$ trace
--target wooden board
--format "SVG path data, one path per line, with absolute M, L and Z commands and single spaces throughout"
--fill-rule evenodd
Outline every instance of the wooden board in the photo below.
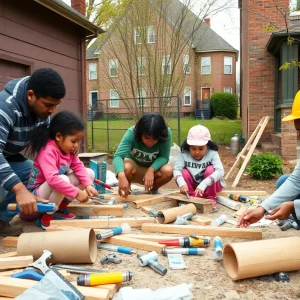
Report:
M 206 226 L 211 225 L 211 219 L 210 219 L 203 217 L 200 216 L 196 219 L 191 219 L 190 222 L 195 223 L 202 226 Z
M 3 271 L 5 272 L 0 272 L 0 276 L 7 276 L 11 277 L 11 275 L 24 271 L 24 269 L 13 269 L 15 270 Z M 61 275 L 65 277 L 66 280 L 70 281 L 71 279 L 71 275 L 68 271 L 64 270 L 57 270 Z M 32 268 L 25 268 L 28 269 L 34 269 Z
M 169 195 L 165 197 L 168 199 L 184 202 L 191 203 L 192 203 L 196 205 L 196 206 L 200 208 L 200 212 L 203 213 L 207 213 L 212 211 L 212 201 L 207 199 L 194 197 L 187 198 L 187 197 L 183 195 L 178 194 L 176 195 Z
M 219 196 L 228 196 L 228 194 L 234 194 L 246 196 L 266 196 L 267 194 L 267 192 L 265 191 L 257 191 L 253 190 L 249 191 L 239 190 L 223 190 L 220 192 L 216 194 Z
M 118 217 L 122 217 L 123 215 L 123 206 L 121 205 L 111 205 L 81 204 L 70 204 L 68 207 L 68 211 L 69 211 L 73 213 L 77 216 L 103 216 L 114 215 Z
M 151 196 L 145 199 L 137 200 L 133 201 L 133 207 L 136 208 L 140 208 L 144 206 L 146 206 L 163 202 L 170 200 L 171 199 L 166 198 L 167 194 L 163 195 L 157 195 Z
M 26 267 L 28 266 L 28 264 L 33 262 L 33 256 L 15 256 L 17 257 L 0 258 L 0 270 L 12 269 Z
M 9 236 L 2 239 L 2 246 L 7 247 L 16 247 L 16 242 L 17 244 L 18 237 L 13 237 Z
M 262 229 L 252 229 L 236 228 L 232 228 L 206 227 L 190 225 L 179 225 L 157 224 L 142 224 L 142 232 L 159 232 L 168 233 L 187 234 L 204 235 L 211 236 L 230 237 L 256 239 L 262 239 Z
M 158 242 L 162 240 L 177 239 L 185 237 L 183 236 L 165 235 L 152 235 L 134 234 L 127 234 L 126 236 L 130 237 L 131 238 L 143 240 L 148 241 Z
M 155 251 L 159 253 L 161 253 L 163 248 L 165 248 L 165 246 L 157 243 L 157 242 L 143 240 L 130 237 L 127 237 L 127 234 L 123 235 L 119 235 L 108 238 L 103 240 L 103 242 L 106 242 L 111 244 L 123 246 L 133 248 L 150 251 Z
M 30 288 L 37 283 L 36 282 L 36 281 L 24 279 L 13 278 L 4 276 L 0 276 L 0 294 L 1 296 L 12 297 L 14 298 L 23 293 L 26 289 Z M 76 286 L 76 287 L 83 295 L 85 300 L 108 300 L 109 298 L 109 290 L 105 289 L 86 287 Z
M 0 258 L 13 257 L 17 256 L 17 251 L 13 251 L 15 252 L 10 252 L 2 254 L 0 254 Z
M 154 218 L 140 217 L 142 218 L 118 218 L 105 220 L 99 219 L 94 219 L 80 220 L 76 219 L 72 220 L 52 220 L 50 224 L 56 226 L 68 226 L 86 228 L 112 228 L 120 226 L 123 223 L 127 223 L 132 227 L 134 228 L 139 227 L 144 223 L 155 223 L 155 222 Z

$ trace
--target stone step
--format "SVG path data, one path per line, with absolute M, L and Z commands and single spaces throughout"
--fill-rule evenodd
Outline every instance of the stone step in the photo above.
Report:
M 280 146 L 277 145 L 272 143 L 266 142 L 264 142 L 260 144 L 263 151 L 265 152 L 269 152 L 275 154 L 280 155 Z
M 277 146 L 281 147 L 281 134 L 277 133 L 273 133 L 275 134 L 271 134 L 272 143 L 275 145 L 279 145 Z

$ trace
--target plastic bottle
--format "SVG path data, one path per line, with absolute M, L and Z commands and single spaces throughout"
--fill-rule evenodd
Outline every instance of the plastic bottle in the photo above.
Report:
M 218 227 L 224 223 L 224 221 L 225 223 L 227 219 L 227 215 L 225 214 L 224 214 L 219 217 L 213 220 L 212 219 L 211 225 L 214 227 Z

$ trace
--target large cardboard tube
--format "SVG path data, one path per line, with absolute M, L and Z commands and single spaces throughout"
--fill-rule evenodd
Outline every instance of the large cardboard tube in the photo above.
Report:
M 52 254 L 52 258 L 47 261 L 47 265 L 49 262 L 54 263 L 95 263 L 97 256 L 97 242 L 95 233 L 93 229 L 80 229 L 82 230 L 66 231 L 44 232 L 24 233 L 18 238 L 17 251 L 17 256 L 29 255 L 33 255 L 35 260 L 41 256 L 44 250 L 49 250 Z
M 176 220 L 177 216 L 181 216 L 185 214 L 190 213 L 195 214 L 197 210 L 195 205 L 191 203 L 190 204 L 184 205 L 181 206 L 168 209 L 159 211 L 158 214 L 159 215 L 163 215 L 163 217 L 157 217 L 156 220 L 161 224 L 165 224 L 170 223 Z
M 221 196 L 218 196 L 217 198 L 217 202 L 233 210 L 239 210 L 241 207 L 241 203 L 229 199 Z
M 300 237 L 289 237 L 283 238 L 248 242 L 227 244 L 224 249 L 224 253 L 223 257 L 224 267 L 231 279 L 236 280 L 271 274 L 280 272 L 300 270 Z

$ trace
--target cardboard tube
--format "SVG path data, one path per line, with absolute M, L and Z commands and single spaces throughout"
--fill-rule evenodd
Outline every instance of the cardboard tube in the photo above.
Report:
M 95 233 L 93 229 L 80 229 L 82 230 L 70 231 L 40 232 L 28 233 L 22 233 L 18 239 L 17 250 L 17 256 L 29 255 L 33 255 L 35 261 L 37 259 L 42 255 L 44 249 L 52 252 L 52 258 L 46 261 L 49 263 L 95 263 L 97 256 L 97 242 Z
M 248 278 L 282 272 L 300 270 L 300 237 L 289 237 L 283 238 L 248 242 L 227 244 L 224 249 L 223 260 L 225 269 L 230 277 L 234 280 Z
M 176 220 L 177 216 L 181 216 L 188 213 L 192 213 L 195 214 L 197 210 L 195 205 L 191 203 L 189 204 L 180 206 L 169 209 L 159 211 L 158 214 L 162 214 L 164 216 L 162 217 L 157 217 L 156 220 L 161 224 L 165 224 L 170 223 Z
M 221 196 L 218 196 L 217 198 L 217 202 L 233 210 L 239 210 L 241 207 L 241 203 L 237 202 Z

